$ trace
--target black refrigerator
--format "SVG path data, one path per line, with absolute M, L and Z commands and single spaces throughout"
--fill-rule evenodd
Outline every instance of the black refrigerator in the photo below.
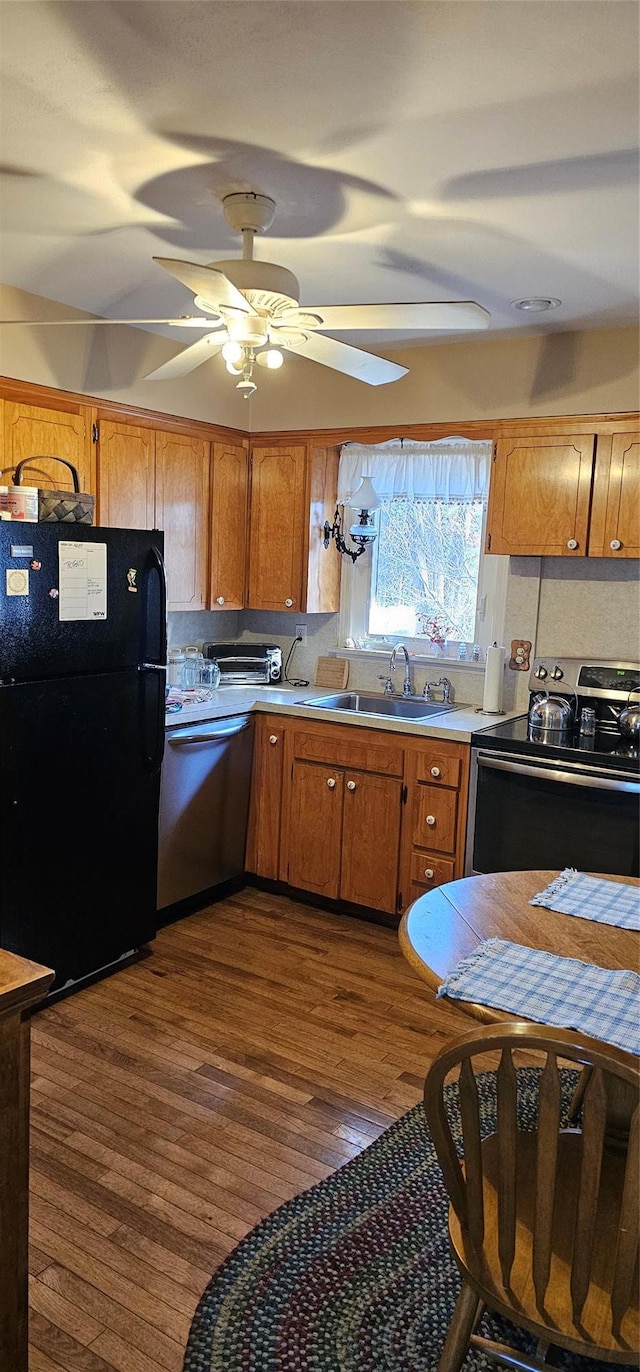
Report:
M 55 969 L 54 992 L 114 963 L 155 937 L 158 808 L 165 719 L 166 599 L 162 533 L 65 524 L 0 522 L 0 946 Z

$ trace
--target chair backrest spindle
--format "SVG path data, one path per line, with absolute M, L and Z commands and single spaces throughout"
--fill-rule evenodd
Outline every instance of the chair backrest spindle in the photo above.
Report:
M 606 1091 L 602 1069 L 595 1068 L 592 1073 L 583 1098 L 582 1152 L 578 1204 L 574 1237 L 571 1281 L 570 1285 L 574 1322 L 579 1323 L 588 1293 L 598 1204 L 599 1186 L 606 1117 Z
M 561 1088 L 556 1055 L 549 1051 L 540 1081 L 536 1161 L 536 1188 L 533 1242 L 533 1277 L 538 1309 L 542 1311 L 550 1274 L 552 1235 L 561 1098 Z
M 484 1236 L 483 1171 L 482 1165 L 480 1120 L 477 1085 L 470 1057 L 462 1063 L 458 1082 L 465 1163 L 465 1175 L 467 1198 L 467 1229 L 472 1240 L 477 1247 L 481 1248 Z
M 508 1290 L 515 1251 L 516 1214 L 517 1136 L 517 1082 L 511 1047 L 504 1046 L 497 1073 L 497 1124 L 499 1171 L 498 1184 L 498 1247 L 503 1283 Z
M 611 1298 L 612 1329 L 615 1336 L 619 1336 L 622 1319 L 631 1299 L 639 1247 L 640 1211 L 640 1189 L 638 1179 L 640 1175 L 640 1107 L 636 1106 L 631 1122 L 620 1217 L 619 1223 Z

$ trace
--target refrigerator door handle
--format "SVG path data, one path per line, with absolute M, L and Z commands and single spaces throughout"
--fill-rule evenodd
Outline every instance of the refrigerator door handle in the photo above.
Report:
M 142 700 L 141 717 L 141 726 L 143 734 L 143 758 L 148 771 L 152 773 L 160 769 L 164 753 L 165 733 L 165 697 L 164 682 L 160 683 L 157 677 L 158 672 L 164 674 L 165 668 L 156 664 L 143 663 L 138 668 L 142 676 L 141 683 Z M 149 680 L 153 682 L 156 692 L 156 704 L 153 720 L 154 726 L 154 739 L 151 748 L 145 736 L 144 723 L 147 713 L 147 684 Z M 148 673 L 152 674 L 149 679 Z
M 145 615 L 148 615 L 149 577 L 155 572 L 158 578 L 160 597 L 158 635 L 157 640 L 160 645 L 164 644 L 165 651 L 160 650 L 158 664 L 164 671 L 166 664 L 166 633 L 167 611 L 167 585 L 165 564 L 162 556 L 155 545 L 151 544 L 150 548 L 151 566 L 146 569 L 146 600 Z M 148 641 L 149 625 L 147 619 L 145 633 L 146 639 L 142 654 L 143 660 L 154 654 L 148 652 Z M 155 665 L 145 661 L 144 665 L 148 667 Z

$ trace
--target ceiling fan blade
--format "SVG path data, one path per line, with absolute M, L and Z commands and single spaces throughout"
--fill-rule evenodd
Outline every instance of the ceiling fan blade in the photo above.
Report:
M 319 329 L 344 330 L 374 329 L 423 330 L 476 330 L 488 328 L 490 320 L 490 313 L 473 301 L 457 301 L 453 302 L 436 302 L 323 306 L 303 306 L 301 313 L 320 316 L 322 322 L 314 326 Z M 294 316 L 282 320 L 291 326 L 295 326 Z M 307 323 L 302 326 L 306 329 L 311 326 Z
M 314 334 L 307 337 L 305 341 L 286 350 L 303 356 L 374 386 L 385 384 L 396 380 L 408 372 L 407 368 L 323 335 Z
M 171 380 L 187 374 L 218 353 L 229 337 L 226 329 L 210 334 L 184 349 L 173 358 L 150 373 L 146 375 L 144 379 L 158 380 Z
M 18 320 L 0 320 L 0 326 L 12 325 L 35 326 L 75 326 L 116 325 L 164 325 L 187 328 L 212 329 L 225 327 L 222 320 L 217 322 L 206 316 L 185 316 L 176 318 L 139 318 L 135 319 L 101 318 L 50 320 L 22 319 Z
M 196 296 L 201 296 L 215 308 L 219 305 L 228 307 L 252 315 L 256 312 L 245 297 L 224 274 L 215 268 L 182 260 L 155 257 L 152 259 L 189 289 Z

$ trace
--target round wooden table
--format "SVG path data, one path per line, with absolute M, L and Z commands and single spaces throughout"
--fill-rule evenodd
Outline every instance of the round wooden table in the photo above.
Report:
M 483 940 L 496 937 L 613 969 L 637 969 L 640 946 L 639 933 L 529 905 L 531 898 L 543 890 L 558 875 L 557 871 L 534 870 L 467 877 L 436 888 L 418 899 L 405 914 L 398 929 L 402 953 L 422 979 L 435 991 L 463 957 L 469 954 Z M 516 1017 L 498 1009 L 460 1000 L 450 1002 L 476 1019 L 490 1023 Z M 640 886 L 637 878 L 608 876 L 608 880 L 621 881 Z

